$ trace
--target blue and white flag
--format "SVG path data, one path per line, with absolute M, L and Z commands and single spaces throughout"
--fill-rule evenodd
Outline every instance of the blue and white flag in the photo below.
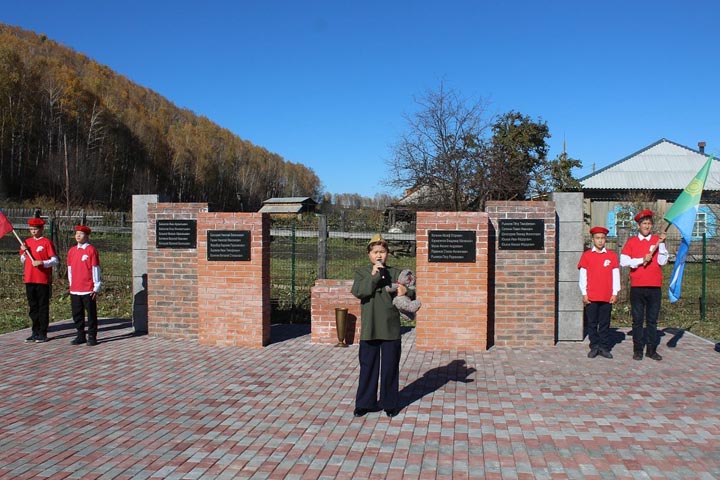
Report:
M 701 169 L 680 195 L 664 217 L 667 222 L 675 225 L 682 237 L 675 261 L 669 284 L 668 294 L 671 304 L 676 302 L 680 299 L 682 282 L 686 258 L 689 248 L 701 196 L 714 155 L 711 155 Z

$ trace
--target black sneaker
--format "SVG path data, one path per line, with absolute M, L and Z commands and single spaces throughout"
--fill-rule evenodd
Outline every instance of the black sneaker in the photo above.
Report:
M 36 335 L 34 334 L 31 335 L 31 336 L 25 339 L 25 343 L 34 343 L 36 339 Z
M 588 353 L 588 358 L 594 358 L 598 355 L 599 351 L 599 348 L 595 347 L 592 347 Z
M 43 343 L 48 342 L 48 340 L 47 336 L 39 336 L 35 338 L 35 343 Z
M 91 337 L 87 339 L 87 345 L 90 346 L 94 346 L 98 344 L 97 340 L 94 338 Z
M 69 343 L 72 345 L 78 345 L 86 343 L 86 339 L 84 338 L 76 338 Z

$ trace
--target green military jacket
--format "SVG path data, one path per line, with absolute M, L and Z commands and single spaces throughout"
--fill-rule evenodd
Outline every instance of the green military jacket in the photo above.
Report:
M 357 270 L 354 277 L 351 293 L 361 301 L 361 333 L 360 340 L 396 340 L 401 338 L 400 329 L 400 314 L 393 304 L 393 295 L 386 290 L 385 286 L 391 286 L 392 282 L 396 282 L 401 270 L 395 267 L 385 267 L 391 278 L 381 279 L 381 274 L 371 275 L 373 265 L 368 265 Z

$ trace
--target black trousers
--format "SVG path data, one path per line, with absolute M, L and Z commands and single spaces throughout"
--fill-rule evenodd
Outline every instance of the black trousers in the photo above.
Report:
M 26 283 L 26 292 L 29 308 L 29 314 L 32 324 L 32 333 L 37 337 L 46 337 L 48 332 L 49 320 L 50 284 Z
M 658 344 L 657 324 L 661 303 L 661 291 L 660 287 L 631 287 L 630 295 L 633 333 L 633 343 L 635 348 L 640 349 L 645 345 L 652 349 L 656 348 Z M 642 327 L 645 322 L 645 329 Z
M 591 302 L 585 306 L 585 314 L 590 346 L 592 348 L 609 349 L 609 330 L 611 318 L 612 304 L 608 302 Z
M 399 405 L 399 366 L 401 350 L 401 339 L 395 340 L 361 340 L 359 347 L 359 357 L 360 371 L 358 388 L 356 398 L 356 408 L 374 409 L 378 407 L 385 409 L 396 409 Z M 380 383 L 380 396 L 379 405 L 377 399 L 378 379 Z
M 97 311 L 96 301 L 90 294 L 84 295 L 79 295 L 71 294 L 71 308 L 73 320 L 79 338 L 85 338 L 85 320 L 87 312 L 87 335 L 91 338 L 96 339 L 98 326 Z

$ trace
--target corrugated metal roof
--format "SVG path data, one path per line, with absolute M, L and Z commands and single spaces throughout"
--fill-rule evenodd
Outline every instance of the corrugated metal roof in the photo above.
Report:
M 641 150 L 579 180 L 585 190 L 597 189 L 626 190 L 646 189 L 653 190 L 683 190 L 703 166 L 709 156 L 665 139 L 661 140 Z M 705 186 L 706 191 L 720 190 L 720 160 L 714 159 Z
M 317 203 L 310 197 L 274 197 L 264 201 L 263 204 L 279 204 L 300 203 Z
M 303 209 L 303 205 L 299 204 L 294 205 L 265 205 L 259 209 L 258 213 L 269 213 L 288 214 L 292 214 L 299 213 Z

